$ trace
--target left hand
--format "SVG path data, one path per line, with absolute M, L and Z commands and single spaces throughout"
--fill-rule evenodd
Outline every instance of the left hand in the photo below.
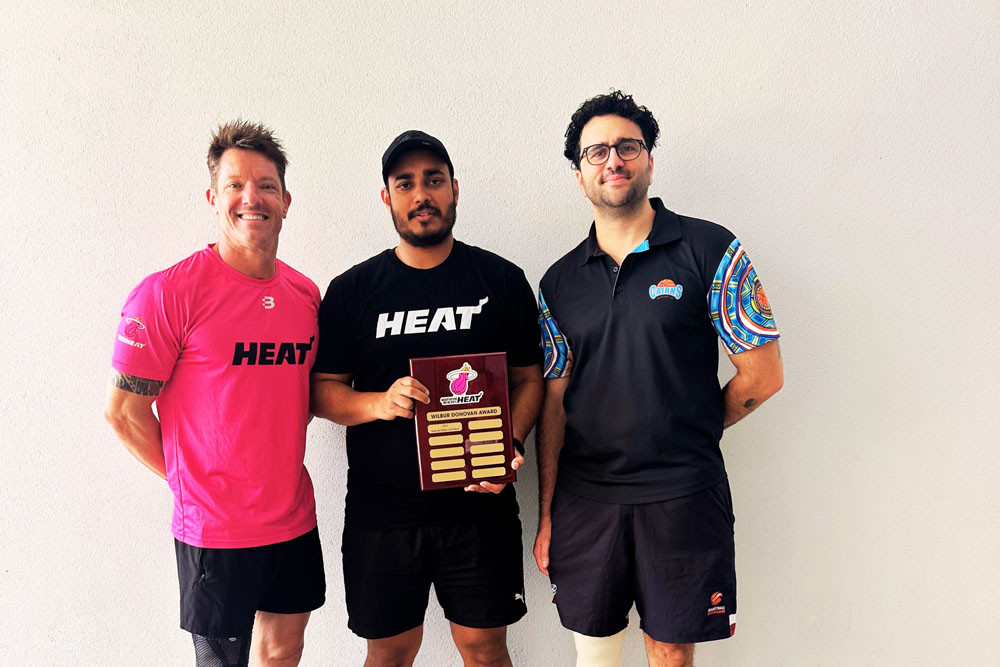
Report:
M 477 484 L 466 486 L 464 490 L 468 492 L 489 493 L 498 494 L 506 487 L 507 483 L 495 483 L 483 481 Z M 511 469 L 516 470 L 524 463 L 524 459 L 523 455 L 515 451 L 515 456 L 511 464 Z

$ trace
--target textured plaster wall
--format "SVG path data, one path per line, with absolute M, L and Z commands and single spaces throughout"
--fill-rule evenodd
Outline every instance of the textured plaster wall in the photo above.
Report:
M 700 665 L 787 666 L 995 664 L 1000 650 L 1000 532 L 997 335 L 998 242 L 1000 5 L 995 2 L 610 2 L 485 3 L 35 2 L 4 0 L 0 61 L 0 195 L 3 237 L 0 424 L 0 663 L 6 665 L 170 665 L 191 663 L 189 636 L 178 630 L 168 488 L 129 457 L 100 418 L 113 335 L 123 298 L 137 281 L 215 239 L 203 157 L 212 126 L 236 115 L 270 122 L 287 144 L 292 205 L 278 254 L 319 283 L 395 242 L 379 197 L 379 156 L 394 134 L 414 126 L 439 135 L 451 149 L 462 191 L 456 235 L 517 261 L 535 285 L 547 265 L 584 237 L 591 212 L 561 155 L 562 134 L 572 110 L 586 97 L 620 86 L 656 112 L 663 131 L 652 188 L 673 210 L 725 223 L 740 235 L 762 276 L 784 337 L 786 388 L 757 413 L 725 434 L 724 445 L 736 503 L 740 602 L 738 636 L 699 649 Z M 310 426 L 307 463 L 316 483 L 330 597 L 309 626 L 304 665 L 357 665 L 364 645 L 346 629 L 339 558 L 345 466 L 342 428 L 318 421 Z M 510 630 L 510 650 L 518 665 L 572 665 L 571 646 L 528 551 L 536 525 L 535 467 L 528 464 L 517 487 L 522 502 L 529 616 Z M 459 664 L 439 608 L 430 605 L 419 666 Z M 625 664 L 644 664 L 634 616 Z

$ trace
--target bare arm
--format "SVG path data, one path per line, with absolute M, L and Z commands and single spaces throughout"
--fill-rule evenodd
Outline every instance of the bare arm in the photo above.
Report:
M 747 415 L 778 391 L 783 387 L 783 367 L 778 340 L 774 340 L 754 349 L 728 356 L 737 371 L 736 375 L 728 382 L 723 391 L 725 411 L 724 416 L 724 428 L 727 428 Z
M 537 567 L 543 574 L 548 575 L 549 556 L 548 556 L 551 531 L 551 506 L 557 474 L 559 455 L 564 443 L 566 417 L 563 404 L 563 398 L 569 383 L 569 377 L 545 380 L 545 394 L 537 438 L 539 489 L 539 527 L 533 551 Z
M 380 419 L 391 420 L 397 417 L 413 418 L 413 399 L 429 404 L 429 393 L 421 383 L 411 376 L 398 379 L 386 392 L 358 392 L 352 387 L 352 374 L 335 374 L 313 373 L 311 377 L 310 409 L 313 414 L 346 426 L 351 426 Z
M 523 443 L 534 427 L 541 409 L 544 391 L 541 368 L 539 364 L 521 367 L 514 366 L 508 367 L 511 402 L 512 432 L 514 437 Z
M 165 463 L 159 422 L 153 412 L 152 407 L 164 383 L 159 381 L 142 378 L 113 370 L 111 383 L 108 390 L 103 414 L 118 437 L 133 456 L 160 477 L 166 480 Z

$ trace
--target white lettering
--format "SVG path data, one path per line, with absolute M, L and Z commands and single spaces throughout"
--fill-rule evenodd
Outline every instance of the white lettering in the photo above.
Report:
M 457 313 L 462 316 L 461 317 L 460 329 L 466 330 L 471 328 L 471 324 L 472 316 L 481 312 L 483 306 L 488 303 L 489 297 L 485 297 L 480 300 L 477 306 L 461 306 L 456 308 Z
M 422 309 L 407 312 L 404 334 L 424 333 L 426 330 L 427 317 L 429 313 L 429 309 Z
M 376 338 L 406 334 L 432 333 L 441 330 L 453 331 L 457 328 L 464 330 L 471 329 L 473 316 L 481 313 L 483 306 L 488 303 L 490 297 L 484 297 L 474 306 L 461 306 L 454 308 L 446 306 L 436 309 L 428 327 L 429 309 L 421 309 L 409 311 L 399 311 L 392 313 L 380 313 L 377 320 L 376 331 Z M 456 313 L 461 318 L 456 328 Z
M 432 333 L 443 327 L 445 330 L 454 331 L 456 328 L 454 310 L 450 307 L 443 307 L 437 309 L 428 328 L 428 333 Z
M 119 334 L 117 337 L 118 340 L 128 345 L 141 349 L 145 347 L 145 343 L 140 343 L 133 340 L 127 338 Z
M 388 313 L 380 313 L 378 317 L 377 326 L 376 338 L 380 338 L 385 336 L 388 329 L 390 331 L 389 335 L 398 335 L 401 331 L 405 314 L 404 310 L 393 313 L 391 321 Z

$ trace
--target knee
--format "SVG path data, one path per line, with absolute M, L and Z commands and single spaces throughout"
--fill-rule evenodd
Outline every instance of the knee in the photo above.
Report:
M 263 665 L 272 666 L 294 666 L 299 664 L 304 648 L 304 639 L 300 637 L 287 636 L 283 637 L 271 636 L 261 637 L 260 648 L 260 656 Z
M 467 667 L 498 667 L 508 664 L 509 658 L 505 637 L 484 637 L 465 641 L 458 648 Z
M 411 667 L 421 644 L 403 643 L 389 643 L 374 641 L 369 641 L 367 655 L 364 667 Z
M 666 667 L 691 667 L 693 663 L 694 644 L 678 644 L 655 642 L 651 646 L 647 646 L 647 652 L 651 658 L 655 657 L 660 663 Z

